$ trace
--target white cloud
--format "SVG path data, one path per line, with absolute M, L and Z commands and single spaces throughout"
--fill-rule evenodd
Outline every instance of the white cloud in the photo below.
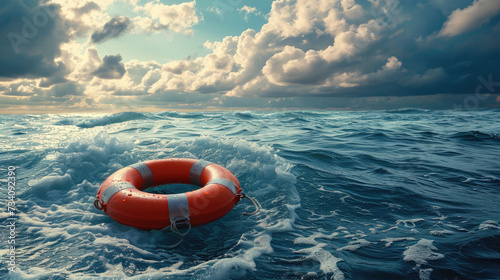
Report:
M 346 72 L 335 74 L 324 83 L 322 91 L 334 90 L 341 93 L 352 88 L 357 88 L 364 89 L 387 83 L 391 83 L 395 85 L 399 84 L 399 80 L 404 76 L 407 70 L 402 67 L 403 63 L 394 56 L 388 58 L 386 63 L 380 68 L 377 71 L 373 72 L 364 73 L 360 71 Z
M 358 4 L 356 4 L 354 0 L 341 0 L 341 4 L 344 12 L 347 18 L 351 18 L 355 19 L 357 18 L 361 18 L 365 13 L 362 7 Z
M 383 68 L 389 70 L 397 70 L 401 68 L 402 66 L 402 62 L 401 62 L 396 58 L 398 57 L 393 56 L 389 58 L 387 62 L 384 66 Z
M 453 11 L 444 24 L 437 37 L 453 37 L 473 30 L 478 28 L 484 24 L 490 21 L 491 18 L 497 15 L 500 11 L 500 1 L 496 0 L 475 0 L 471 5 L 463 9 L 457 9 Z
M 100 92 L 100 98 L 105 96 L 109 100 L 113 100 L 113 96 L 141 96 L 150 94 L 148 92 L 153 84 L 157 82 L 161 77 L 161 64 L 153 61 L 143 61 L 134 60 L 124 63 L 124 66 L 127 71 L 121 79 L 113 80 L 105 80 L 94 78 L 90 84 L 92 91 Z
M 144 12 L 148 17 L 143 17 L 139 16 L 134 19 L 137 25 L 148 31 L 156 31 L 164 29 L 168 29 L 177 32 L 189 32 L 190 28 L 199 23 L 200 20 L 196 12 L 196 2 L 194 1 L 171 5 L 166 5 L 156 1 L 157 2 L 148 2 L 143 6 L 137 6 L 133 9 L 137 12 Z
M 359 25 L 357 29 L 352 28 L 349 30 L 338 33 L 335 39 L 334 44 L 322 50 L 309 50 L 305 52 L 293 46 L 287 46 L 280 52 L 272 56 L 267 62 L 262 71 L 269 81 L 278 85 L 297 84 L 321 84 L 331 73 L 330 69 L 335 67 L 335 64 L 344 59 L 362 53 L 372 43 L 378 39 L 378 35 L 375 31 L 381 28 L 375 20 L 371 20 L 366 23 Z
M 328 14 L 324 19 L 325 31 L 333 36 L 336 36 L 342 32 L 347 30 L 348 26 L 345 18 L 343 18 L 342 14 L 339 10 L 333 9 L 328 12 Z
M 222 10 L 218 7 L 213 6 L 208 8 L 207 7 L 206 11 L 213 13 L 217 15 L 222 16 L 223 13 Z
M 239 9 L 238 10 L 240 13 L 243 12 L 245 13 L 244 20 L 247 21 L 248 21 L 250 13 L 251 14 L 260 15 L 261 13 L 258 9 L 254 7 L 250 7 L 246 5 Z M 217 13 L 217 10 L 213 11 Z M 220 10 L 219 11 L 220 13 Z
M 270 58 L 266 63 L 262 71 L 266 78 L 272 83 L 279 85 L 287 85 L 286 78 L 287 70 L 285 69 L 287 64 L 296 62 L 300 59 L 305 59 L 305 53 L 301 50 L 292 46 L 286 46 L 281 52 L 277 53 Z
M 33 85 L 20 85 L 17 89 L 16 88 L 17 92 L 24 94 L 29 94 L 29 95 L 34 93 L 35 91 L 35 86 Z
M 71 36 L 84 36 L 89 30 L 96 30 L 102 27 L 102 24 L 109 21 L 112 17 L 106 12 L 106 8 L 113 4 L 114 0 L 106 0 L 102 1 L 86 0 L 79 1 L 67 0 L 52 0 L 48 3 L 54 3 L 61 6 L 61 14 L 70 25 L 69 31 Z M 87 7 L 94 7 L 91 9 Z
M 290 37 L 295 37 L 321 30 L 324 23 L 323 19 L 325 18 L 331 10 L 339 9 L 339 0 L 325 0 L 309 1 L 305 0 L 289 1 L 280 0 L 273 2 L 268 22 L 262 29 L 263 32 L 273 32 L 285 38 Z M 315 31 L 315 27 L 321 28 Z
M 71 73 L 66 78 L 72 81 L 79 81 L 84 83 L 89 82 L 95 78 L 90 74 L 98 69 L 99 65 L 102 63 L 102 59 L 99 55 L 97 50 L 93 48 L 84 49 L 84 47 L 76 43 L 68 44 L 62 46 L 63 53 L 62 56 L 62 60 L 70 62 Z
M 328 75 L 328 71 L 325 70 L 328 66 L 328 62 L 322 57 L 321 52 L 310 50 L 305 53 L 301 50 L 292 46 L 286 46 L 282 52 L 276 54 L 269 59 L 262 71 L 266 78 L 272 83 L 279 85 L 302 84 L 316 84 L 325 79 L 324 74 Z

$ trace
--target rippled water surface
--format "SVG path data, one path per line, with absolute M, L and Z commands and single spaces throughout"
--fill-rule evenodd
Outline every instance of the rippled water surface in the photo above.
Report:
M 500 279 L 500 125 L 500 111 L 428 111 L 407 109 L 394 111 L 355 112 L 302 111 L 256 112 L 137 113 L 52 115 L 0 115 L 0 151 L 2 219 L 7 224 L 7 167 L 16 166 L 17 194 L 16 273 L 6 273 L 7 244 L 2 245 L 3 267 L 0 276 L 15 279 L 64 279 L 68 278 L 141 279 L 493 279 Z M 119 224 L 93 206 L 94 197 L 101 183 L 114 171 L 140 161 L 174 157 L 206 159 L 226 167 L 236 175 L 246 193 L 259 201 L 263 208 L 258 214 L 251 216 L 240 215 L 254 209 L 248 201 L 241 201 L 228 215 L 213 223 L 193 229 L 179 248 L 167 249 L 178 237 L 156 231 L 145 232 Z M 5 227 L 2 232 L 4 242 L 8 233 Z

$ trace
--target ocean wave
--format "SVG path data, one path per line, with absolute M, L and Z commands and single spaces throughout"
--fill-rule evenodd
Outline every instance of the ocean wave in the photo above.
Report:
M 498 141 L 500 140 L 500 136 L 496 134 L 492 133 L 485 133 L 478 131 L 469 131 L 465 132 L 458 132 L 451 135 L 451 138 L 463 141 Z
M 60 120 L 54 123 L 57 125 L 75 125 L 81 128 L 91 128 L 101 126 L 105 126 L 120 123 L 137 120 L 145 119 L 149 118 L 145 114 L 137 112 L 122 112 L 124 113 L 119 113 L 86 119 L 81 120 L 66 118 Z
M 500 277 L 495 269 L 499 258 L 500 211 L 498 185 L 500 175 L 495 165 L 499 156 L 496 120 L 500 112 L 493 110 L 472 112 L 412 110 L 356 112 L 302 111 L 185 112 L 1 116 L 0 165 L 17 167 L 18 239 L 20 258 L 18 271 L 8 276 L 13 279 L 127 279 L 277 279 L 496 279 Z M 257 215 L 241 216 L 255 207 L 246 200 L 240 201 L 230 213 L 218 221 L 193 229 L 175 250 L 167 247 L 177 241 L 176 236 L 160 231 L 143 231 L 119 224 L 92 206 L 99 185 L 113 172 L 139 161 L 172 157 L 205 159 L 226 167 L 238 178 L 245 193 L 257 199 L 263 207 Z M 0 192 L 0 200 L 6 205 L 8 192 Z M 6 176 L 0 176 L 0 182 L 7 184 Z M 5 210 L 0 216 L 5 219 L 9 215 Z
M 180 112 L 170 111 L 166 111 L 164 112 L 158 113 L 157 115 L 161 117 L 175 118 L 194 119 L 200 119 L 210 114 L 206 113 L 200 112 Z
M 293 228 L 294 215 L 293 210 L 299 203 L 294 194 L 294 176 L 290 172 L 290 166 L 274 154 L 272 148 L 240 140 L 225 140 L 203 137 L 192 142 L 175 140 L 160 144 L 170 150 L 168 154 L 159 150 L 152 153 L 138 149 L 130 142 L 123 142 L 101 131 L 96 136 L 69 143 L 58 152 L 54 162 L 48 164 L 59 171 L 29 181 L 30 191 L 24 192 L 23 199 L 27 200 L 26 215 L 21 222 L 30 234 L 30 240 L 23 240 L 26 250 L 25 255 L 30 257 L 25 261 L 17 275 L 22 279 L 36 278 L 51 273 L 51 277 L 84 277 L 91 271 L 96 275 L 105 277 L 111 273 L 119 277 L 132 277 L 158 279 L 174 275 L 188 279 L 195 275 L 204 279 L 225 279 L 244 275 L 255 268 L 255 258 L 272 252 L 271 242 L 273 233 L 287 231 Z M 92 207 L 92 200 L 99 185 L 107 175 L 136 161 L 164 157 L 179 157 L 202 158 L 225 166 L 237 175 L 245 192 L 259 200 L 264 208 L 259 215 L 247 218 L 239 215 L 244 212 L 249 212 L 253 206 L 243 201 L 221 221 L 214 223 L 209 227 L 194 229 L 182 247 L 170 251 L 163 248 L 171 242 L 159 231 L 145 232 L 118 224 Z M 65 256 L 50 266 L 45 266 L 47 258 L 53 254 Z M 274 197 L 277 191 L 288 195 Z M 45 267 L 35 271 L 29 267 Z M 43 249 L 47 245 L 52 247 L 50 251 Z M 70 247 L 77 247 L 77 251 L 71 251 Z
M 253 113 L 249 111 L 245 111 L 247 112 L 235 112 L 234 115 L 235 117 L 246 120 L 249 120 L 258 118 L 258 115 Z
M 385 111 L 386 113 L 393 114 L 423 114 L 427 113 L 432 112 L 431 110 L 415 108 L 405 108 L 401 109 L 398 109 Z

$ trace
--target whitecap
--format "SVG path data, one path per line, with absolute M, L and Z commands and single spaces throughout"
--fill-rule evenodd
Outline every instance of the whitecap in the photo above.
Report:
M 422 239 L 417 243 L 408 247 L 403 254 L 404 254 L 404 260 L 409 263 L 410 261 L 415 262 L 416 265 L 419 266 L 426 264 L 430 260 L 435 260 L 439 259 L 444 258 L 444 255 L 433 251 L 438 249 L 433 245 L 434 240 Z

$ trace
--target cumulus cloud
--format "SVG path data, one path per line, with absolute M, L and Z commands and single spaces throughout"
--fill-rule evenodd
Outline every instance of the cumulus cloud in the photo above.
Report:
M 262 71 L 266 78 L 272 83 L 279 85 L 302 84 L 317 84 L 322 82 L 331 74 L 327 71 L 328 61 L 322 56 L 322 52 L 311 50 L 304 53 L 302 50 L 292 46 L 286 46 L 282 51 L 272 56 L 266 63 Z
M 344 66 L 348 60 L 354 65 L 368 65 L 367 61 L 360 55 L 370 50 L 371 46 L 382 38 L 386 28 L 379 21 L 369 18 L 357 24 L 348 24 L 343 10 L 358 9 L 352 2 L 344 1 L 343 7 L 340 1 L 325 1 L 312 2 L 300 1 L 274 1 L 268 23 L 263 26 L 260 32 L 248 30 L 237 36 L 227 37 L 220 42 L 208 43 L 204 45 L 213 53 L 192 61 L 178 61 L 167 63 L 162 69 L 162 77 L 150 88 L 151 93 L 166 90 L 176 90 L 186 92 L 217 93 L 225 92 L 232 96 L 263 95 L 261 96 L 303 95 L 314 94 L 320 91 L 319 87 L 332 88 L 333 77 L 344 73 Z M 387 67 L 396 67 L 400 61 L 391 60 Z M 343 81 L 341 85 L 356 85 Z M 356 20 L 365 15 L 361 13 L 356 16 Z M 338 83 L 335 87 L 342 87 Z
M 388 88 L 392 88 L 392 90 L 399 87 L 400 80 L 405 77 L 407 70 L 402 67 L 403 63 L 393 56 L 388 58 L 386 63 L 379 69 L 373 72 L 364 73 L 359 71 L 353 72 L 346 72 L 334 76 L 325 84 L 325 88 L 323 90 L 331 89 L 336 90 L 341 94 L 338 95 L 348 95 L 352 94 L 352 89 L 357 90 L 359 95 L 386 95 L 380 92 Z
M 356 4 L 354 0 L 341 0 L 341 5 L 343 9 L 344 13 L 347 18 L 353 18 L 353 19 L 357 18 L 361 18 L 364 14 L 365 12 L 361 5 L 357 4 Z
M 440 28 L 439 17 L 432 21 L 420 17 L 412 18 L 415 9 L 422 14 L 432 12 L 443 15 L 438 8 L 430 4 L 419 5 L 391 0 L 371 1 L 363 4 L 349 0 L 327 1 L 282 1 L 273 2 L 267 23 L 258 31 L 248 30 L 237 36 L 226 37 L 223 41 L 204 44 L 212 53 L 192 61 L 174 61 L 163 65 L 160 79 L 151 86 L 150 92 L 159 92 L 163 90 L 173 90 L 192 93 L 224 93 L 229 96 L 261 96 L 272 97 L 295 96 L 349 96 L 410 95 L 433 94 L 441 92 L 451 92 L 462 93 L 467 90 L 463 85 L 471 70 L 458 67 L 454 62 L 444 60 L 445 54 L 452 52 L 462 53 L 471 47 L 466 45 L 460 50 L 450 50 L 448 46 L 432 44 L 416 46 L 414 42 L 423 35 L 431 33 Z M 446 79 L 457 79 L 452 83 L 445 83 Z M 415 25 L 426 27 L 416 30 Z
M 383 68 L 387 70 L 396 70 L 401 68 L 402 66 L 402 62 L 401 62 L 397 59 L 398 58 L 393 56 L 389 58 L 387 62 L 384 66 Z
M 241 13 L 243 12 L 245 13 L 244 20 L 247 21 L 248 21 L 250 13 L 251 14 L 259 15 L 262 13 L 255 7 L 253 7 L 247 6 L 246 5 L 241 8 L 237 10 Z
M 118 79 L 122 78 L 126 71 L 124 64 L 121 62 L 122 58 L 121 55 L 109 55 L 104 57 L 102 63 L 92 74 L 102 79 Z
M 209 41 L 204 44 L 206 55 L 163 63 L 137 60 L 123 61 L 121 55 L 100 56 L 97 47 L 72 40 L 78 37 L 87 38 L 92 31 L 98 30 L 93 36 L 96 42 L 120 36 L 134 24 L 146 31 L 168 30 L 189 33 L 195 25 L 203 21 L 201 14 L 197 14 L 195 1 L 174 5 L 165 5 L 158 1 L 144 2 L 132 1 L 137 16 L 111 18 L 105 9 L 113 0 L 100 1 L 99 5 L 90 0 L 75 1 L 52 0 L 55 13 L 46 29 L 39 27 L 44 36 L 28 38 L 29 43 L 19 43 L 19 54 L 13 51 L 9 41 L 0 41 L 0 100 L 12 103 L 31 102 L 40 106 L 55 104 L 85 108 L 112 108 L 113 104 L 158 106 L 175 101 L 180 108 L 237 107 L 249 101 L 260 107 L 295 107 L 308 106 L 326 108 L 341 106 L 352 108 L 366 108 L 368 103 L 379 104 L 413 104 L 391 96 L 414 96 L 441 93 L 463 93 L 473 91 L 479 82 L 474 77 L 496 71 L 500 44 L 500 31 L 497 18 L 491 12 L 496 4 L 479 0 L 465 8 L 459 4 L 447 3 L 445 7 L 429 1 L 420 2 L 389 0 L 358 1 L 348 0 L 274 0 L 266 23 L 258 30 L 248 29 L 235 36 L 229 36 L 217 41 Z M 9 31 L 22 35 L 24 20 L 16 21 L 24 16 L 30 21 L 37 9 L 29 10 L 20 1 L 8 0 L 16 10 L 9 13 L 0 12 L 0 35 L 6 37 Z M 256 8 L 245 6 L 238 10 L 247 16 L 259 13 Z M 420 104 L 436 99 L 429 97 L 408 97 Z M 328 96 L 332 102 L 312 101 L 311 96 Z M 447 40 L 424 40 L 432 33 L 434 39 L 440 31 Z M 458 18 L 457 14 L 466 19 L 463 27 L 452 23 Z M 482 28 L 480 32 L 466 32 L 475 28 Z M 351 97 L 361 98 L 359 102 L 349 101 Z M 486 13 L 482 5 L 487 5 L 490 11 Z M 445 103 L 443 97 L 436 102 Z
M 91 41 L 94 43 L 99 43 L 112 38 L 117 38 L 129 29 L 131 25 L 131 21 L 129 17 L 123 16 L 119 16 L 113 18 L 109 21 L 103 26 L 102 30 L 96 31 L 91 35 Z
M 463 9 L 457 9 L 453 11 L 444 24 L 438 35 L 440 37 L 453 37 L 473 30 L 478 28 L 489 21 L 500 12 L 500 1 L 484 0 L 475 0 L 471 5 Z
M 88 32 L 100 29 L 103 22 L 108 22 L 111 18 L 106 10 L 115 0 L 101 0 L 98 5 L 94 0 L 81 0 L 77 1 L 61 0 L 50 0 L 49 3 L 57 4 L 60 8 L 60 15 L 67 29 L 65 34 L 71 38 L 78 37 L 88 36 Z
M 159 2 L 148 2 L 143 6 L 137 6 L 134 11 L 146 13 L 147 17 L 139 16 L 134 19 L 137 25 L 148 31 L 156 31 L 166 29 L 176 32 L 185 32 L 189 33 L 191 27 L 199 23 L 200 19 L 196 13 L 196 1 L 186 2 L 180 4 L 166 5 Z

